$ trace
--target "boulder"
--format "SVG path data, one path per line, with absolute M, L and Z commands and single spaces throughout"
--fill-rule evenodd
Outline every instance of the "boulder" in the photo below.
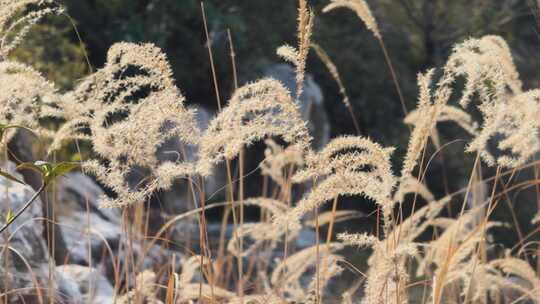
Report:
M 91 253 L 93 262 L 99 262 L 107 245 L 112 248 L 116 248 L 122 235 L 121 216 L 120 209 L 111 209 L 99 208 L 99 198 L 103 193 L 102 189 L 89 177 L 78 172 L 76 173 L 70 173 L 61 179 L 57 189 L 58 195 L 58 202 L 57 206 L 62 206 L 56 209 L 58 222 L 58 225 L 62 231 L 63 236 L 69 252 L 69 256 L 64 259 L 70 263 L 88 265 Z M 88 250 L 90 246 L 90 252 Z
M 39 196 L 28 209 L 17 219 L 10 226 L 0 237 L 0 290 L 20 290 L 9 298 L 9 303 L 24 300 L 30 302 L 37 300 L 36 296 L 47 296 L 44 288 L 35 289 L 40 286 L 47 286 L 49 255 L 43 237 L 43 225 L 39 222 L 43 217 Z M 0 176 L 0 227 L 5 225 L 5 216 L 10 211 L 15 213 L 22 208 L 31 199 L 35 192 L 30 186 L 19 184 Z M 8 162 L 1 165 L 2 170 L 22 179 L 20 175 L 14 171 L 15 164 Z
M 113 303 L 114 297 L 114 290 L 112 285 L 102 273 L 97 269 L 79 265 L 70 264 L 56 267 L 56 279 L 60 293 L 65 301 L 69 303 L 99 304 L 106 303 Z
M 103 274 L 112 279 L 114 275 L 113 259 L 111 259 L 111 251 L 115 261 L 117 257 L 133 257 L 137 263 L 141 262 L 142 269 L 158 269 L 164 265 L 168 265 L 174 252 L 155 244 L 146 251 L 143 246 L 148 240 L 134 232 L 133 241 L 130 241 L 123 228 L 122 221 L 121 209 L 99 208 L 99 198 L 104 194 L 100 187 L 90 178 L 80 173 L 70 173 L 63 178 L 59 184 L 57 189 L 60 208 L 57 215 L 59 221 L 58 226 L 62 229 L 65 241 L 69 250 L 69 256 L 65 257 L 66 263 L 74 265 L 69 270 L 80 272 L 82 268 L 75 269 L 75 264 L 86 266 L 91 264 L 101 269 Z M 124 267 L 123 263 L 132 263 L 131 259 L 120 258 L 118 267 Z M 176 253 L 175 257 L 180 258 L 182 254 Z M 153 227 L 159 229 L 159 223 Z

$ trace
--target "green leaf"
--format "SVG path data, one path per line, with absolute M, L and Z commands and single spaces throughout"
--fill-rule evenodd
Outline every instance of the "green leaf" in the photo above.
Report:
M 8 173 L 4 172 L 0 170 L 0 176 L 7 178 L 9 180 L 25 185 L 25 183 L 12 175 Z
M 30 169 L 39 172 L 44 180 L 45 183 L 48 183 L 58 177 L 66 174 L 80 166 L 76 163 L 72 162 L 63 162 L 55 164 L 43 161 L 37 161 L 33 163 L 24 163 L 19 165 L 16 169 Z
M 55 178 L 66 174 L 72 171 L 80 166 L 76 163 L 70 162 L 61 162 L 63 163 L 55 164 L 53 167 L 51 173 L 52 178 Z
M 10 208 L 5 216 L 5 220 L 6 224 L 9 224 L 14 220 L 15 216 L 15 215 L 11 209 Z
M 54 165 L 52 163 L 44 161 L 35 161 L 34 163 L 35 167 L 36 165 L 45 177 L 50 176 L 52 171 L 53 171 L 53 167 Z
M 70 160 L 73 162 L 80 162 L 82 158 L 80 153 L 75 153 L 71 156 Z

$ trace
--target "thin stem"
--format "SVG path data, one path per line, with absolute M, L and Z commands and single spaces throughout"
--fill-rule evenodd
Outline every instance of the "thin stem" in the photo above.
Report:
M 327 233 L 326 242 L 326 247 L 327 261 L 329 262 L 324 264 L 323 272 L 323 278 L 326 278 L 326 276 L 329 266 L 330 259 L 327 258 L 330 257 L 331 251 L 331 241 L 333 233 L 333 228 L 335 220 L 337 208 L 338 196 L 336 196 L 333 200 L 331 213 L 331 217 Z M 319 226 L 318 219 L 316 221 L 316 226 Z
M 228 221 L 229 216 L 231 209 L 230 205 L 225 206 L 220 229 L 220 234 L 218 247 L 217 268 L 218 272 L 217 274 L 218 276 L 217 281 L 219 282 L 222 278 L 226 279 L 224 275 L 223 269 L 225 261 L 224 262 L 225 250 L 225 242 L 226 232 Z M 227 203 L 229 204 L 233 201 L 227 198 Z
M 346 105 L 346 107 L 352 119 L 353 124 L 358 135 L 361 135 L 362 133 L 360 129 L 360 128 L 359 124 L 354 113 L 354 110 L 351 103 L 349 101 Z
M 333 228 L 335 220 L 337 207 L 338 197 L 336 196 L 333 201 L 331 213 L 331 219 L 329 225 L 328 231 L 327 233 L 327 237 L 326 241 L 328 250 L 330 249 L 330 244 L 333 232 Z
M 473 175 L 476 169 L 479 164 L 480 157 L 479 153 L 477 153 L 473 167 L 471 171 L 471 175 L 469 179 L 468 185 L 457 221 L 458 229 L 451 235 L 449 244 L 446 255 L 446 259 L 444 265 L 440 269 L 438 276 L 434 277 L 433 298 L 433 304 L 439 304 L 441 300 L 442 294 L 444 287 L 444 281 L 449 269 L 449 262 L 455 253 L 456 247 L 454 247 L 454 241 L 456 237 L 457 233 L 460 229 L 462 223 L 463 215 L 465 211 L 466 201 L 469 196 L 469 194 L 474 182 Z M 496 180 L 499 176 L 499 168 L 496 175 Z
M 243 182 L 244 174 L 244 165 L 245 151 L 243 148 L 240 152 L 239 159 L 240 164 L 239 167 L 239 191 L 240 213 L 240 227 L 243 227 L 244 223 L 244 180 Z M 239 286 L 238 288 L 240 292 L 240 304 L 244 303 L 244 290 L 243 286 L 244 281 L 243 276 L 243 260 L 241 253 L 238 261 L 239 263 Z M 244 252 L 243 251 L 243 234 L 241 234 L 239 241 L 239 249 L 240 253 Z
M 229 203 L 228 207 L 231 209 L 233 218 L 233 223 L 234 229 L 233 229 L 236 239 L 240 239 L 238 237 L 238 219 L 237 217 L 236 210 L 234 202 L 234 198 L 232 178 L 232 174 L 231 165 L 229 160 L 226 160 L 226 164 L 227 174 L 229 189 Z M 241 278 L 242 272 L 242 270 L 240 266 L 242 257 L 241 254 L 237 256 L 237 264 L 238 274 L 239 278 Z M 224 220 L 224 223 L 226 223 L 226 220 Z M 228 218 L 228 214 L 227 212 L 227 216 Z M 240 290 L 240 285 L 239 288 Z
M 215 91 L 218 110 L 221 111 L 221 101 L 218 84 L 215 66 L 214 64 L 212 48 L 211 40 L 209 36 L 208 26 L 207 25 L 207 20 L 203 2 L 201 0 L 201 8 L 204 27 L 206 37 L 207 41 L 207 48 L 208 50 L 211 67 L 214 87 Z
M 230 49 L 230 53 L 232 68 L 233 75 L 234 87 L 235 90 L 238 89 L 238 81 L 236 63 L 236 54 L 235 52 L 230 29 L 227 29 L 228 38 L 229 42 Z
M 286 178 L 285 182 L 281 185 L 280 190 L 281 191 L 280 195 L 282 199 L 286 201 L 288 211 L 291 207 L 292 201 L 291 190 L 292 184 L 290 180 L 294 168 L 292 165 L 289 169 L 289 173 Z M 284 271 L 285 272 L 288 270 L 287 261 L 289 249 L 288 245 L 289 239 L 289 226 L 287 221 L 286 223 L 284 238 L 284 255 L 283 262 L 285 266 Z
M 84 57 L 90 73 L 93 73 L 93 68 L 90 62 L 90 60 L 82 39 L 75 22 L 73 18 L 68 14 L 67 13 L 63 13 L 63 15 L 67 17 L 71 24 L 76 34 L 77 38 L 79 42 L 79 47 L 80 47 Z
M 201 211 L 199 216 L 199 220 L 200 230 L 199 228 L 201 247 L 201 252 L 204 252 L 201 256 L 201 263 L 200 268 L 202 273 L 203 270 L 204 262 L 203 263 L 204 256 L 208 256 L 209 261 L 208 265 L 208 279 L 210 284 L 212 301 L 215 302 L 214 286 L 215 282 L 213 274 L 212 265 L 211 254 L 210 249 L 208 245 L 206 216 L 205 212 L 206 208 L 204 195 L 202 192 L 201 197 Z M 199 292 L 202 293 L 202 286 L 200 286 Z
M 346 91 L 345 87 L 338 71 L 337 67 L 331 59 L 327 52 L 319 45 L 315 43 L 311 43 L 311 47 L 315 50 L 315 52 L 319 58 L 323 63 L 332 77 L 335 81 L 339 88 L 339 92 L 342 96 L 344 105 L 345 105 L 352 119 L 353 124 L 358 135 L 362 134 L 361 133 L 359 124 L 354 112 L 352 105 Z
M 320 252 L 319 248 L 320 240 L 319 232 L 320 228 L 319 223 L 319 215 L 318 208 L 315 208 L 315 214 L 316 234 L 316 285 L 316 303 L 319 303 L 320 291 Z
M 535 188 L 537 205 L 537 212 L 540 211 L 540 186 L 537 184 Z M 534 177 L 537 181 L 538 180 L 540 176 L 540 168 L 537 164 L 533 167 Z M 538 276 L 540 273 L 540 259 L 537 259 L 536 271 Z M 537 255 L 540 254 L 540 248 L 538 248 L 537 251 Z
M 406 117 L 408 115 L 408 111 L 406 107 L 405 101 L 396 75 L 392 62 L 388 54 L 386 47 L 382 38 L 383 37 L 378 37 L 378 40 L 384 55 L 385 59 L 386 62 L 390 71 L 394 84 L 396 90 L 399 97 L 403 113 Z
M 4 232 L 22 213 L 24 213 L 27 208 L 31 206 L 31 205 L 44 190 L 47 186 L 47 183 L 43 183 L 41 187 L 38 190 L 23 207 L 23 208 L 18 211 L 0 230 L 0 234 Z
M 213 58 L 212 45 L 208 29 L 206 15 L 203 1 L 201 1 L 201 11 L 205 33 L 206 40 L 206 44 L 208 51 L 209 58 L 211 66 L 213 81 L 218 109 L 221 112 L 221 101 L 215 66 Z M 204 212 L 205 208 L 203 208 L 203 211 L 201 214 L 201 222 L 202 226 L 205 235 L 206 233 L 206 221 Z M 215 300 L 213 292 L 213 286 L 214 282 L 213 278 L 211 283 L 212 293 L 212 299 Z M 202 245 L 206 244 L 206 238 L 200 240 Z M 203 207 L 204 207 L 205 200 L 203 198 L 202 203 Z M 209 265 L 212 265 L 211 260 Z M 200 293 L 202 290 L 202 285 L 201 287 Z M 201 258 L 201 264 L 203 259 Z M 201 275 L 202 273 L 202 267 L 201 269 Z M 201 236 L 204 237 L 204 235 Z
M 512 202 L 507 191 L 506 190 L 507 188 L 503 181 L 499 179 L 499 182 L 503 190 L 502 192 L 504 193 L 505 202 L 510 212 L 518 238 L 519 238 L 519 242 L 522 242 L 524 237 L 523 233 L 520 227 L 519 221 L 517 216 L 512 205 Z M 524 256 L 528 263 L 530 261 L 527 254 L 524 255 Z

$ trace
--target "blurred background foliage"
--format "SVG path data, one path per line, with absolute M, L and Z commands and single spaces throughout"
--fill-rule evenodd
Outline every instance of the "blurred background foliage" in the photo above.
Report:
M 104 64 L 108 48 L 118 41 L 151 42 L 162 48 L 170 60 L 178 85 L 190 104 L 199 104 L 215 110 L 216 105 L 201 13 L 201 3 L 196 0 L 64 0 L 67 10 L 80 34 L 80 41 L 69 18 L 65 16 L 53 17 L 35 28 L 24 45 L 14 53 L 15 57 L 36 67 L 44 73 L 63 90 L 73 87 L 77 80 Z M 451 51 L 453 45 L 468 38 L 491 34 L 501 35 L 509 43 L 526 88 L 540 86 L 539 66 L 540 37 L 534 4 L 528 0 L 374 0 L 368 1 L 378 22 L 404 94 L 407 108 L 413 110 L 417 99 L 416 74 L 431 67 L 441 67 Z M 324 48 L 338 67 L 348 92 L 363 134 L 386 146 L 398 147 L 395 159 L 399 160 L 405 149 L 410 132 L 402 122 L 404 116 L 381 50 L 376 40 L 351 11 L 342 9 L 326 14 L 320 12 L 329 0 L 311 0 L 310 5 L 317 11 L 313 40 Z M 210 0 L 205 3 L 222 99 L 226 100 L 233 90 L 233 81 L 227 34 L 227 29 L 231 29 L 241 84 L 259 78 L 267 65 L 280 62 L 274 51 L 283 43 L 296 44 L 297 1 L 289 0 Z M 430 166 L 428 186 L 436 193 L 444 194 L 465 186 L 472 162 L 472 156 L 463 152 L 464 142 L 458 142 L 447 147 L 443 158 L 437 157 Z M 325 108 L 330 119 L 331 135 L 354 134 L 354 127 L 346 109 L 341 102 L 338 87 L 313 52 L 309 56 L 307 69 L 321 87 L 325 98 Z M 443 126 L 439 129 L 443 144 L 466 135 L 453 127 Z M 87 53 L 91 68 L 85 62 Z M 450 181 L 442 179 L 444 175 L 451 177 Z
M 538 82 L 536 72 L 539 62 L 535 55 L 540 46 L 533 6 L 526 0 L 489 1 L 485 0 L 382 0 L 369 2 L 380 25 L 406 99 L 407 109 L 413 109 L 416 102 L 416 73 L 431 67 L 439 67 L 445 62 L 452 45 L 467 38 L 490 34 L 502 35 L 509 43 L 527 86 Z M 118 41 L 153 42 L 165 50 L 172 65 L 178 84 L 190 102 L 216 107 L 201 15 L 200 1 L 194 0 L 64 0 L 68 13 L 74 20 L 93 68 L 103 66 L 109 46 Z M 364 133 L 387 144 L 401 145 L 408 136 L 407 128 L 400 123 L 388 124 L 402 120 L 403 115 L 380 49 L 376 41 L 352 12 L 344 9 L 322 15 L 321 10 L 328 0 L 309 1 L 317 13 L 313 39 L 327 51 L 340 70 Z M 205 2 L 222 96 L 229 97 L 232 90 L 231 66 L 228 50 L 227 29 L 231 30 L 236 51 L 240 80 L 244 82 L 260 77 L 262 68 L 269 64 L 280 62 L 274 50 L 283 43 L 295 44 L 296 14 L 296 1 L 288 0 L 273 1 L 253 0 L 248 1 L 228 0 L 214 0 Z M 38 26 L 14 56 L 35 66 L 64 89 L 73 87 L 73 80 L 82 78 L 88 71 L 80 43 L 68 18 L 60 16 Z M 323 89 L 326 108 L 332 121 L 332 135 L 353 133 L 353 126 L 340 101 L 337 86 L 312 52 L 307 69 Z
M 79 41 L 68 18 L 61 16 L 36 27 L 23 47 L 14 54 L 19 60 L 31 63 L 64 89 L 73 87 L 73 80 L 82 78 L 89 72 L 83 54 L 87 52 L 93 69 L 103 66 L 109 46 L 118 41 L 152 42 L 164 49 L 172 65 L 178 84 L 190 102 L 216 107 L 201 15 L 200 1 L 194 0 L 64 0 L 68 13 L 73 19 L 80 33 L 85 50 L 81 49 Z M 485 0 L 382 0 L 369 2 L 380 25 L 406 99 L 407 109 L 413 109 L 416 102 L 416 73 L 431 67 L 439 67 L 444 63 L 453 44 L 468 38 L 491 34 L 502 35 L 509 43 L 527 86 L 538 82 L 535 74 L 539 62 L 535 55 L 540 46 L 533 6 L 526 0 L 489 1 Z M 314 31 L 314 40 L 327 51 L 340 70 L 364 133 L 388 144 L 401 144 L 408 135 L 407 128 L 401 124 L 388 124 L 402 120 L 403 115 L 380 49 L 376 41 L 352 12 L 344 9 L 322 15 L 321 10 L 328 0 L 313 0 L 309 2 L 318 13 Z M 283 43 L 295 44 L 296 14 L 296 1 L 288 0 L 273 1 L 253 0 L 248 1 L 228 0 L 213 0 L 205 3 L 222 96 L 229 97 L 232 90 L 231 65 L 228 51 L 227 28 L 232 31 L 241 82 L 257 79 L 265 65 L 280 62 L 274 50 Z M 353 127 L 340 101 L 337 86 L 312 52 L 307 68 L 324 91 L 326 108 L 332 119 L 332 135 L 352 133 Z

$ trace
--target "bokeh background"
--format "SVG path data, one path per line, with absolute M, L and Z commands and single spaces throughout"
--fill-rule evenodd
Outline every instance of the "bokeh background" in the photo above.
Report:
M 188 104 L 200 106 L 211 113 L 216 111 L 216 102 L 201 12 L 201 2 L 194 0 L 64 0 L 70 20 L 64 16 L 50 17 L 35 28 L 23 45 L 12 56 L 37 68 L 64 90 L 72 88 L 83 77 L 104 64 L 108 48 L 115 42 L 152 42 L 164 50 L 172 66 L 178 85 L 186 97 Z M 454 44 L 469 38 L 492 34 L 500 35 L 508 42 L 526 89 L 539 86 L 540 46 L 536 6 L 529 0 L 451 0 L 381 0 L 368 1 L 378 21 L 404 97 L 407 109 L 414 109 L 417 98 L 416 74 L 431 67 L 442 67 Z M 337 10 L 327 14 L 320 12 L 327 0 L 311 0 L 311 4 L 317 14 L 314 29 L 313 40 L 325 49 L 339 70 L 359 123 L 361 133 L 386 146 L 396 146 L 395 169 L 399 170 L 401 157 L 405 151 L 410 131 L 403 122 L 404 114 L 378 42 L 350 10 Z M 276 48 L 285 43 L 296 44 L 297 1 L 289 0 L 213 0 L 204 2 L 220 90 L 223 102 L 230 96 L 234 88 L 227 30 L 231 30 L 240 84 L 255 80 L 264 75 L 267 68 L 282 62 L 276 54 Z M 474 157 L 463 152 L 466 134 L 454 127 L 443 125 L 439 128 L 442 144 L 452 142 L 430 162 L 427 184 L 438 198 L 466 186 Z M 329 127 L 330 137 L 356 133 L 352 120 L 342 102 L 337 85 L 319 59 L 311 52 L 308 60 L 307 71 L 321 91 L 323 99 L 319 111 L 324 111 L 326 121 L 315 122 L 315 128 Z M 535 213 L 533 204 L 526 204 L 530 207 L 516 207 L 517 216 L 526 218 Z M 372 211 L 373 205 L 344 200 L 341 205 Z M 521 228 L 526 232 L 530 221 L 523 219 Z M 510 234 L 504 242 L 513 243 L 516 237 Z M 503 218 L 510 216 L 504 210 L 497 214 Z M 74 151 L 67 148 L 66 155 L 73 155 Z M 256 184 L 261 181 L 254 178 L 249 181 Z M 435 150 L 430 146 L 429 155 Z

